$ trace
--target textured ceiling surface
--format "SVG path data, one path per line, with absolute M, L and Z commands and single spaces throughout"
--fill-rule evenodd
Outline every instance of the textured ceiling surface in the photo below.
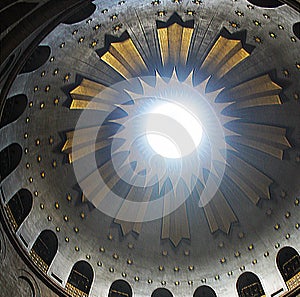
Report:
M 72 267 L 78 260 L 89 261 L 95 274 L 90 296 L 107 296 L 110 284 L 115 280 L 123 278 L 131 284 L 135 296 L 148 296 L 158 287 L 164 286 L 176 296 L 192 296 L 197 287 L 204 284 L 211 286 L 219 296 L 236 296 L 236 279 L 243 271 L 252 271 L 260 277 L 266 293 L 270 294 L 283 287 L 284 283 L 276 266 L 276 255 L 280 247 L 291 245 L 299 251 L 299 189 L 300 157 L 299 144 L 300 111 L 299 107 L 300 71 L 299 39 L 293 33 L 293 24 L 300 21 L 299 13 L 286 5 L 275 8 L 259 8 L 245 0 L 203 1 L 95 1 L 96 11 L 85 20 L 72 24 L 60 24 L 42 41 L 41 46 L 49 46 L 52 52 L 46 62 L 36 70 L 18 75 L 7 97 L 25 93 L 29 102 L 23 114 L 16 121 L 0 129 L 0 151 L 12 143 L 19 143 L 23 150 L 22 160 L 14 172 L 1 182 L 1 191 L 5 204 L 21 188 L 27 188 L 34 196 L 32 211 L 17 231 L 27 243 L 28 253 L 42 230 L 49 229 L 54 231 L 58 239 L 58 251 L 47 273 L 51 279 L 52 273 L 62 280 L 61 286 L 65 286 Z M 136 225 L 116 220 L 97 209 L 94 198 L 84 196 L 75 176 L 71 151 L 66 148 L 80 116 L 87 109 L 80 99 L 93 93 L 92 88 L 100 90 L 136 76 L 153 75 L 171 77 L 173 69 L 177 65 L 176 85 L 180 84 L 191 73 L 195 73 L 191 89 L 201 85 L 201 73 L 211 78 L 206 89 L 202 87 L 203 94 L 208 96 L 218 89 L 223 90 L 219 98 L 211 97 L 218 118 L 228 118 L 222 124 L 226 138 L 226 148 L 230 155 L 220 189 L 218 201 L 208 208 L 198 207 L 195 195 L 190 195 L 177 215 Z M 88 127 L 97 127 L 103 112 L 112 110 L 95 106 Z M 186 49 L 186 56 L 176 56 L 179 51 L 176 28 L 181 31 L 181 54 Z M 247 91 L 256 96 L 254 101 L 240 100 Z M 252 81 L 246 89 L 233 89 Z M 170 48 L 167 52 L 162 49 L 163 41 Z M 87 175 L 92 173 L 89 168 L 85 168 Z M 162 36 L 167 29 L 169 37 Z M 234 136 L 232 132 L 246 137 Z M 230 48 L 230 39 L 235 45 Z M 108 154 L 105 149 L 99 154 Z M 188 32 L 192 33 L 187 41 Z

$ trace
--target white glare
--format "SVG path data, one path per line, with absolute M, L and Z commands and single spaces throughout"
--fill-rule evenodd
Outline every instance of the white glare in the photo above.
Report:
M 199 120 L 188 110 L 184 107 L 170 102 L 160 104 L 151 111 L 147 116 L 146 136 L 149 144 L 156 153 L 166 158 L 179 158 L 190 154 L 197 148 L 201 141 L 203 131 Z

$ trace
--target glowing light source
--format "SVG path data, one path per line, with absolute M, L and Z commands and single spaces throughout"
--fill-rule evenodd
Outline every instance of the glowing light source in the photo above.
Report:
M 178 104 L 169 102 L 165 103 L 161 103 L 152 110 L 147 116 L 146 133 L 147 140 L 152 149 L 158 154 L 166 158 L 180 158 L 188 155 L 194 151 L 200 144 L 202 137 L 203 130 L 200 122 L 193 114 L 193 113 L 184 107 Z

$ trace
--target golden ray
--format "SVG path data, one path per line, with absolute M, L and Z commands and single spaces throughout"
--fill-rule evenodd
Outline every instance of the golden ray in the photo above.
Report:
M 164 213 L 162 221 L 162 226 L 161 239 L 169 239 L 173 243 L 176 248 L 182 239 L 190 239 L 189 223 L 187 214 L 186 203 L 181 204 L 177 209 L 168 215 L 165 214 L 169 212 L 169 208 L 174 209 L 174 204 L 176 204 L 176 200 L 181 197 L 184 197 L 181 195 L 186 195 L 185 191 L 183 187 L 178 187 L 176 191 L 170 190 L 171 195 L 170 199 L 164 199 Z
M 222 36 L 220 36 L 217 40 L 208 54 L 205 59 L 200 68 L 200 71 L 207 77 L 211 75 L 218 80 L 222 77 L 237 65 L 245 59 L 250 56 L 250 53 L 244 49 L 241 40 L 236 40 L 228 39 Z
M 134 44 L 131 38 L 129 38 L 124 41 L 120 42 L 111 43 L 109 49 L 101 58 L 104 62 L 110 66 L 126 79 L 141 75 L 144 72 L 148 70 L 148 69 L 141 55 Z
M 178 24 L 179 23 L 174 23 L 168 27 L 164 28 L 157 29 L 158 38 L 160 47 L 161 57 L 163 66 L 170 64 L 176 66 L 180 64 L 182 65 L 186 65 L 189 50 L 194 30 L 194 28 L 190 28 L 184 27 Z
M 209 170 L 213 176 L 218 176 L 218 167 L 220 162 L 226 167 L 225 174 L 247 198 L 255 204 L 261 199 L 271 199 L 269 190 L 272 180 L 256 168 L 244 161 L 238 149 L 232 146 L 234 143 L 244 145 L 268 154 L 279 159 L 283 158 L 284 150 L 291 147 L 286 137 L 286 130 L 282 128 L 252 123 L 243 123 L 237 120 L 232 131 L 226 124 L 240 118 L 229 116 L 232 111 L 259 106 L 283 104 L 280 98 L 281 87 L 273 81 L 268 74 L 252 79 L 228 89 L 220 88 L 211 92 L 207 88 L 209 81 L 217 82 L 236 66 L 250 56 L 249 52 L 244 46 L 242 40 L 235 40 L 221 36 L 216 41 L 208 53 L 199 69 L 193 69 L 184 83 L 179 81 L 175 68 L 180 65 L 187 65 L 194 29 L 174 23 L 166 27 L 157 29 L 157 36 L 162 66 L 174 67 L 171 79 L 161 77 L 156 70 L 154 87 L 141 78 L 145 74 L 150 73 L 147 65 L 151 65 L 151 61 L 145 61 L 130 37 L 123 41 L 110 43 L 108 51 L 101 56 L 101 60 L 111 67 L 126 80 L 136 76 L 141 86 L 142 93 L 125 90 L 134 103 L 130 105 L 122 104 L 122 98 L 117 91 L 100 83 L 94 82 L 84 78 L 80 85 L 70 92 L 72 99 L 71 109 L 89 109 L 110 112 L 118 107 L 124 110 L 129 116 L 110 121 L 123 126 L 124 130 L 119 130 L 114 135 L 109 134 L 109 127 L 104 127 L 96 140 L 96 147 L 91 145 L 95 140 L 89 138 L 98 127 L 88 128 L 78 132 L 80 137 L 78 141 L 74 141 L 74 133 L 68 132 L 62 151 L 68 154 L 71 163 L 99 149 L 109 146 L 114 138 L 125 139 L 124 143 L 112 153 L 115 154 L 123 151 L 128 153 L 120 172 L 116 173 L 111 160 L 89 175 L 82 182 L 87 196 L 96 207 L 106 198 L 110 190 L 130 171 L 129 167 L 140 153 L 136 148 L 132 148 L 127 140 L 133 137 L 131 128 L 127 123 L 127 119 L 139 115 L 139 104 L 145 99 L 158 96 L 157 89 L 167 90 L 179 85 L 184 84 L 196 90 L 210 105 L 222 127 L 225 140 L 225 148 L 227 152 L 227 158 L 219 148 L 224 146 L 218 139 L 213 140 L 212 151 L 213 160 L 204 160 L 200 172 L 192 166 L 190 176 L 195 176 L 199 182 L 194 188 L 200 195 L 202 191 L 200 184 L 205 187 L 205 181 L 202 168 Z M 238 221 L 230 204 L 226 193 L 220 187 L 211 201 L 204 206 L 204 212 L 211 232 L 222 231 L 228 235 L 232 223 Z M 161 239 L 168 239 L 177 247 L 183 238 L 190 238 L 189 225 L 185 202 L 177 210 L 170 214 L 163 216 Z M 147 208 L 143 203 L 132 222 L 125 222 L 119 219 L 129 211 L 125 202 L 119 210 L 114 222 L 121 226 L 123 235 L 133 232 L 140 234 L 142 223 L 134 223 L 135 219 L 140 222 L 146 213 Z M 163 213 L 168 214 L 168 209 L 175 203 L 184 187 L 189 188 L 191 181 L 184 177 L 179 181 L 171 178 L 173 201 L 165 201 Z M 147 202 L 151 199 L 152 187 L 139 188 L 132 186 L 126 196 L 127 200 Z M 203 81 L 197 85 L 193 84 L 194 70 L 201 73 Z M 145 169 L 146 160 L 139 160 L 136 165 L 135 172 L 139 172 Z M 107 186 L 101 188 L 94 182 L 100 173 Z M 155 172 L 145 176 L 145 186 L 151 178 L 156 178 Z M 158 187 L 163 185 L 168 176 L 164 176 Z M 220 97 L 227 100 L 215 100 Z

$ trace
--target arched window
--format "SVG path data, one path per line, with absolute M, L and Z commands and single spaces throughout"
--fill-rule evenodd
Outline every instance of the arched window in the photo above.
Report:
M 26 189 L 21 189 L 10 199 L 6 206 L 7 213 L 10 220 L 12 224 L 14 229 L 17 230 L 24 221 L 29 214 L 32 208 L 33 202 L 33 200 L 31 192 Z
M 153 292 L 151 296 L 152 297 L 173 297 L 173 294 L 168 290 L 164 288 L 159 288 L 154 291 Z
M 30 253 L 30 254 L 34 261 L 39 267 L 41 269 L 46 273 L 57 252 L 58 248 L 58 240 L 54 232 L 50 230 L 45 230 L 40 233 L 34 244 Z
M 14 143 L 4 148 L 0 153 L 0 182 L 4 180 L 8 175 L 14 171 L 20 162 L 22 155 L 22 149 L 20 145 L 16 143 Z
M 75 263 L 72 269 L 66 285 L 67 292 L 72 296 L 73 296 L 74 291 L 78 290 L 81 291 L 77 294 L 80 296 L 86 296 L 89 294 L 93 280 L 94 276 L 93 270 L 90 264 L 85 261 L 80 261 Z
M 276 260 L 278 268 L 289 290 L 291 290 L 300 284 L 300 257 L 298 253 L 294 248 L 287 246 L 288 247 L 284 247 L 278 252 Z
M 284 4 L 277 0 L 249 0 L 247 1 L 254 5 L 259 7 L 270 8 L 275 8 L 280 6 Z
M 130 285 L 126 281 L 122 280 L 118 280 L 114 282 L 113 282 L 110 288 L 109 292 L 108 297 L 132 297 L 132 289 Z
M 239 297 L 256 297 L 265 296 L 265 293 L 261 283 L 258 277 L 258 276 L 251 272 L 246 272 L 239 276 L 236 284 Z
M 294 24 L 293 27 L 293 32 L 298 39 L 300 39 L 300 22 L 298 22 Z
M 82 9 L 80 10 L 82 11 L 77 12 L 66 20 L 66 21 L 63 22 L 66 24 L 72 24 L 80 22 L 84 20 L 93 14 L 96 9 L 96 8 L 95 4 L 91 3 L 90 2 L 87 6 Z
M 204 285 L 199 287 L 195 290 L 195 291 L 193 295 L 193 297 L 217 297 L 216 293 L 215 292 L 211 287 Z
M 1 128 L 13 122 L 19 118 L 21 116 L 25 109 L 27 105 L 28 99 L 27 101 L 27 96 L 23 94 L 19 94 L 7 99 L 6 99 L 1 119 L 0 124 L 0 128 Z
M 26 73 L 34 71 L 40 67 L 47 61 L 50 56 L 51 52 L 51 50 L 49 46 L 38 46 L 26 62 L 22 70 L 21 69 L 21 73 Z

